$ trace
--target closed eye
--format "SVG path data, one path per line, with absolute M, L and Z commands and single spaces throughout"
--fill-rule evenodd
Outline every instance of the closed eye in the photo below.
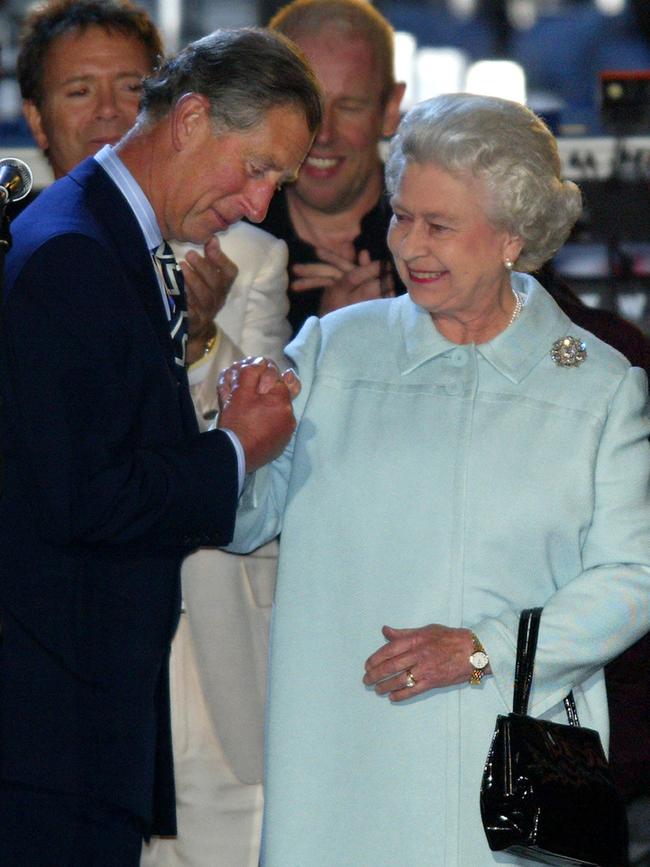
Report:
M 443 233 L 447 231 L 450 231 L 450 227 L 437 223 L 428 223 L 429 234 L 438 234 Z
M 367 102 L 358 100 L 348 100 L 337 103 L 337 108 L 345 112 L 355 113 L 363 111 L 367 106 Z
M 249 164 L 247 171 L 249 177 L 255 179 L 259 179 L 263 178 L 266 174 L 268 170 L 266 167 Z

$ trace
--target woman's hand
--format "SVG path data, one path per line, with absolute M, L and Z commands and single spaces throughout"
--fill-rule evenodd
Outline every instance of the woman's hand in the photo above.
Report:
M 220 410 L 218 427 L 230 429 L 237 436 L 244 451 L 246 473 L 253 472 L 271 460 L 279 456 L 289 441 L 296 425 L 290 401 L 300 392 L 300 382 L 294 371 L 290 370 L 282 374 L 276 364 L 270 359 L 249 357 L 232 365 L 220 374 L 218 392 Z
M 435 688 L 439 688 L 469 681 L 473 669 L 468 659 L 474 650 L 472 631 L 464 628 L 451 628 L 436 623 L 414 629 L 395 629 L 385 625 L 381 631 L 388 641 L 365 662 L 366 671 L 363 681 L 366 686 L 374 686 L 377 695 L 387 695 L 391 701 L 401 701 Z
M 255 368 L 258 374 L 257 389 L 258 394 L 264 394 L 272 390 L 278 381 L 282 381 L 288 389 L 292 400 L 300 394 L 301 387 L 300 380 L 292 367 L 281 373 L 276 363 L 271 359 L 259 356 L 255 358 L 249 356 L 233 363 L 227 368 L 221 371 L 217 387 L 220 411 L 224 410 L 230 401 L 234 389 L 238 383 L 241 372 L 244 368 Z

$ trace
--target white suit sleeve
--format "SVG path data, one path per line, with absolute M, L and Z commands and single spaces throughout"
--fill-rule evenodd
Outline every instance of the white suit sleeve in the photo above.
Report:
M 272 358 L 283 370 L 287 365 L 283 353 L 291 331 L 287 318 L 289 307 L 287 292 L 288 284 L 288 251 L 285 241 L 269 237 L 267 253 L 248 288 L 245 311 L 239 346 L 245 355 L 262 355 Z
M 288 280 L 288 251 L 285 242 L 254 226 L 239 222 L 218 236 L 223 253 L 238 267 L 238 273 L 215 320 L 220 329 L 241 352 L 240 357 L 264 355 L 273 359 L 284 369 L 287 365 L 282 351 L 292 332 L 287 318 L 289 306 L 287 294 Z M 191 248 L 203 255 L 203 247 L 174 242 L 172 246 L 179 262 Z

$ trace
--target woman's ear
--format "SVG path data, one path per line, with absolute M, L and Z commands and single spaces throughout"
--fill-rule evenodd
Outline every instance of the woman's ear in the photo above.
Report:
M 504 242 L 503 253 L 503 261 L 510 260 L 515 264 L 520 255 L 524 245 L 523 239 L 518 235 L 509 235 Z

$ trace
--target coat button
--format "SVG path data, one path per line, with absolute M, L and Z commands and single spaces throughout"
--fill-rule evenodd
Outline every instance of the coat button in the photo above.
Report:
M 453 350 L 450 356 L 450 360 L 451 364 L 455 367 L 462 367 L 466 365 L 468 360 L 467 350 L 463 349 L 459 347 Z

